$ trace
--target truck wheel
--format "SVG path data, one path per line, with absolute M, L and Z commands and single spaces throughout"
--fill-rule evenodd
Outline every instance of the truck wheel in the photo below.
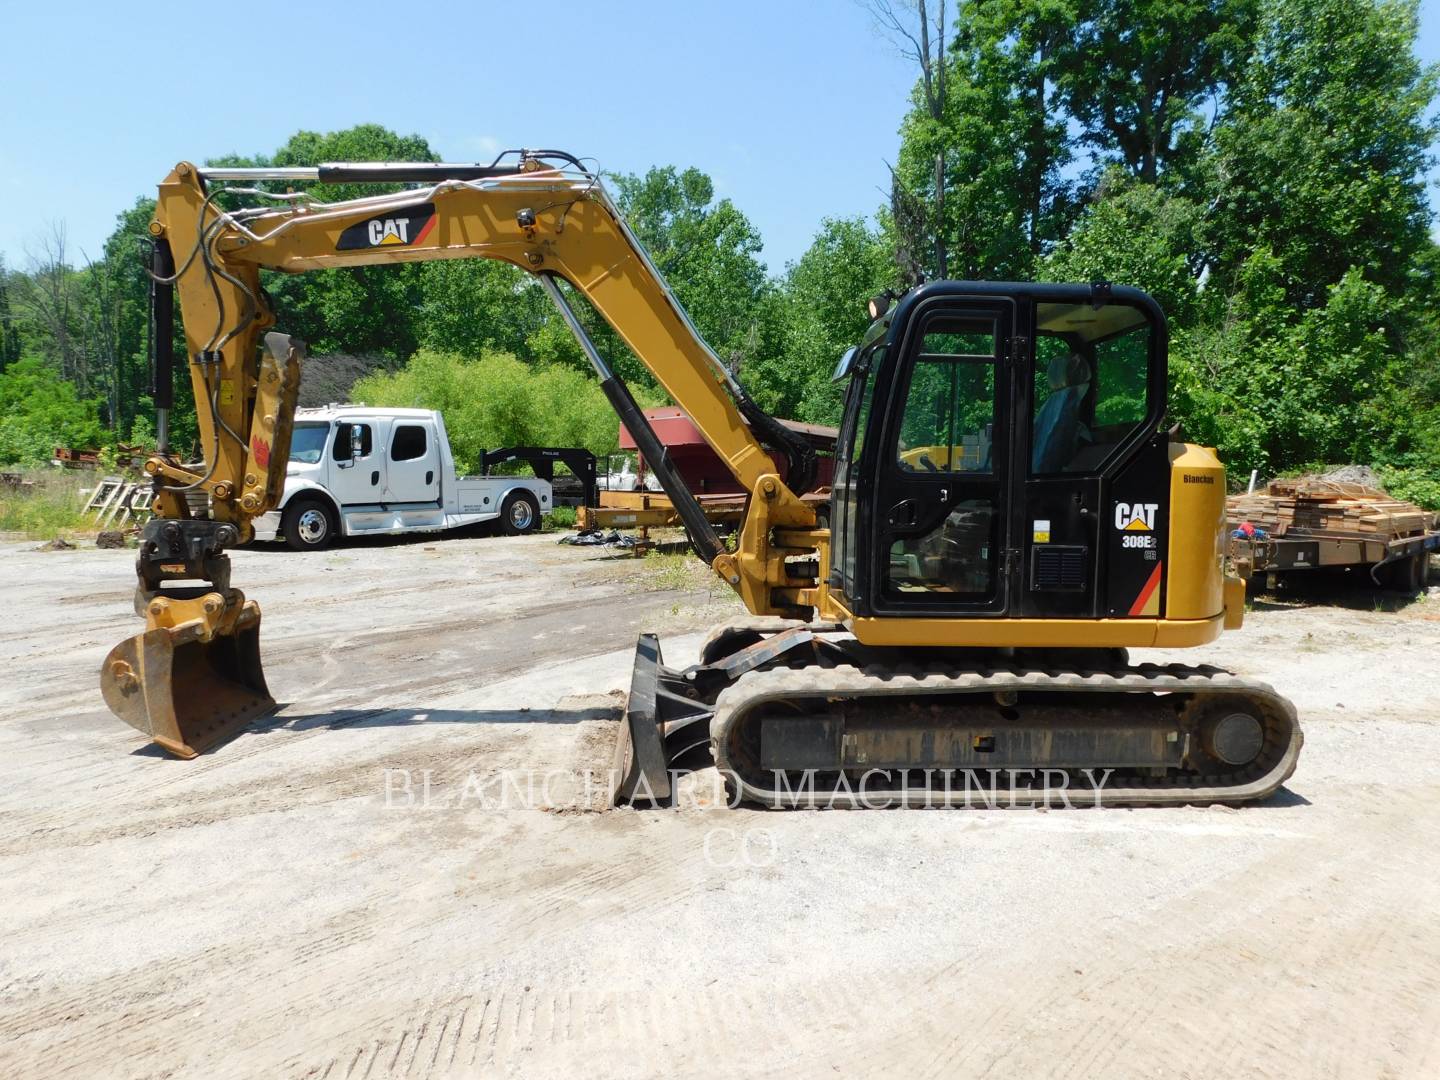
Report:
M 507 495 L 502 504 L 500 522 L 505 535 L 521 535 L 535 532 L 540 523 L 540 512 L 538 503 L 533 495 L 527 491 L 517 490 Z
M 281 529 L 288 547 L 297 551 L 317 551 L 330 545 L 338 531 L 334 513 L 328 505 L 316 499 L 297 499 L 286 508 L 282 516 Z
M 1425 591 L 1427 585 L 1428 569 L 1428 553 L 1420 552 L 1408 559 L 1407 564 L 1397 575 L 1400 589 L 1408 595 L 1415 595 Z
M 1416 555 L 1388 564 L 1381 569 L 1382 586 L 1406 595 L 1415 595 L 1425 589 L 1428 566 L 1428 556 L 1423 552 Z

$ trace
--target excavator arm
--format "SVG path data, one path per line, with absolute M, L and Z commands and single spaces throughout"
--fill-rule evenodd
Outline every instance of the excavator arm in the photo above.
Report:
M 114 649 L 102 669 L 102 690 L 111 709 L 173 753 L 190 757 L 275 708 L 259 665 L 259 607 L 230 586 L 227 548 L 252 538 L 254 518 L 275 508 L 282 494 L 304 347 L 298 340 L 270 330 L 276 318 L 260 282 L 261 269 L 293 273 L 332 268 L 475 257 L 504 261 L 536 277 L 580 342 L 610 402 L 634 436 L 686 526 L 696 551 L 757 615 L 792 617 L 827 613 L 828 535 L 798 496 L 813 476 L 813 452 L 759 409 L 703 340 L 595 175 L 567 153 L 518 151 L 487 165 L 346 164 L 294 169 L 205 169 L 181 162 L 161 184 L 152 232 L 159 448 L 144 466 L 155 482 L 155 517 L 142 535 L 136 604 L 147 630 Z M 751 496 L 736 550 L 727 551 L 666 456 L 630 392 L 596 348 L 560 287 L 562 282 L 584 297 L 615 330 L 699 430 Z M 201 461 L 184 463 L 167 446 L 171 290 L 178 296 L 202 445 Z M 330 203 L 253 186 L 289 182 L 413 184 L 395 193 Z M 760 440 L 786 452 L 788 485 Z

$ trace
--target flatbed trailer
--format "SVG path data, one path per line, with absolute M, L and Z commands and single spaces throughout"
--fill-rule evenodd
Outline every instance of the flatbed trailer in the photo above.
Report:
M 1235 572 L 1246 580 L 1256 575 L 1271 577 L 1282 573 L 1323 568 L 1368 567 L 1371 580 L 1378 586 L 1390 585 L 1412 593 L 1425 585 L 1426 562 L 1429 554 L 1440 550 L 1440 531 L 1429 531 L 1422 534 L 1402 537 L 1362 536 L 1351 534 L 1314 534 L 1280 537 L 1249 537 L 1232 535 L 1229 541 L 1229 558 Z
M 607 491 L 599 492 L 599 506 L 577 508 L 577 526 L 582 529 L 616 529 L 679 526 L 681 522 L 673 503 L 662 493 L 646 491 Z M 735 525 L 743 518 L 745 503 L 744 495 L 696 496 L 707 518 L 714 524 Z
M 1366 569 L 1375 585 L 1414 594 L 1427 584 L 1429 554 L 1440 548 L 1440 521 L 1424 508 L 1364 484 L 1311 476 L 1271 481 L 1264 489 L 1230 496 L 1227 500 L 1228 557 L 1236 574 L 1247 580 L 1261 573 L 1272 588 L 1282 573 L 1329 568 Z

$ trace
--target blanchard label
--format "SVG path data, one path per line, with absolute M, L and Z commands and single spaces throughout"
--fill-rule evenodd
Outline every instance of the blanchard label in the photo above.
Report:
M 1182 473 L 1182 482 L 1186 484 L 1204 484 L 1213 485 L 1215 482 L 1215 477 L 1210 474 L 1186 474 Z
M 347 227 L 341 234 L 337 243 L 337 251 L 356 250 L 393 246 L 415 246 L 428 236 L 436 221 L 434 204 L 425 204 L 370 219 Z

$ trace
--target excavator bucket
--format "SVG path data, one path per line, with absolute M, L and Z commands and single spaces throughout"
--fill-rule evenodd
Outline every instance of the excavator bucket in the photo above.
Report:
M 181 758 L 192 758 L 275 710 L 276 704 L 266 685 L 259 652 L 259 606 L 249 601 L 235 622 L 233 632 L 216 634 L 208 641 L 202 639 L 199 623 L 147 630 L 112 648 L 101 669 L 103 699 L 115 715 L 146 735 L 166 751 Z

